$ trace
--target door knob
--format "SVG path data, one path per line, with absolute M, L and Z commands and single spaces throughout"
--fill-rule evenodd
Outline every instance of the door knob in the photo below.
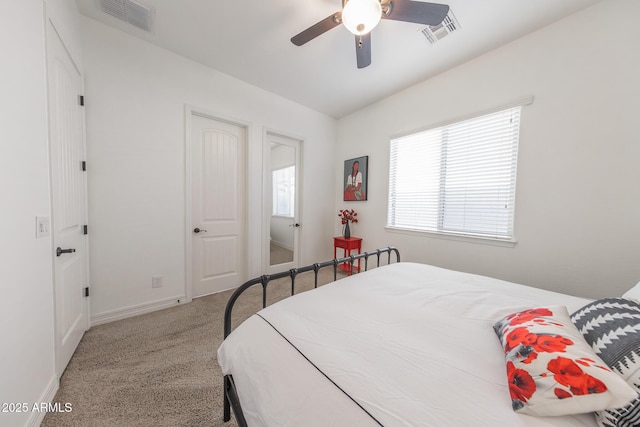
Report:
M 57 247 L 56 252 L 56 256 L 58 256 L 58 257 L 65 253 L 72 253 L 76 252 L 76 250 L 72 248 L 68 249 L 62 249 L 61 247 Z
M 194 233 L 207 232 L 207 230 L 198 228 L 197 227 L 193 229 Z

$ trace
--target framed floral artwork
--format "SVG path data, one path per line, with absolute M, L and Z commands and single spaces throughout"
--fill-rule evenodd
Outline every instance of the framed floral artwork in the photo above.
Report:
M 343 194 L 343 201 L 366 201 L 368 192 L 368 156 L 364 156 L 347 160 L 344 163 L 344 178 L 343 183 L 344 187 Z

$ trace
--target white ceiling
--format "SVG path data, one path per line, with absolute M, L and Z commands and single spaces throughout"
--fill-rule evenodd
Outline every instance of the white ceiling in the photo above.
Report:
M 290 37 L 341 9 L 341 0 L 134 0 L 155 8 L 154 32 L 148 33 L 100 11 L 97 0 L 75 0 L 82 14 L 244 81 L 336 118 L 341 117 L 391 94 L 458 65 L 508 42 L 602 0 L 448 0 L 461 28 L 432 46 L 420 32 L 424 28 L 417 24 L 384 20 L 372 31 L 372 65 L 363 69 L 357 69 L 354 36 L 340 25 L 299 48 L 290 42 Z

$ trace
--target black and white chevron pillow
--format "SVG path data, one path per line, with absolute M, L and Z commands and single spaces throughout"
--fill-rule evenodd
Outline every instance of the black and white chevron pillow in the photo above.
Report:
M 598 356 L 606 362 L 609 367 L 623 377 L 634 390 L 640 392 L 640 304 L 624 298 L 608 298 L 595 301 L 583 307 L 571 315 L 571 319 Z M 599 425 L 605 427 L 628 427 L 640 425 L 640 395 L 627 405 L 621 408 L 596 412 L 596 418 Z

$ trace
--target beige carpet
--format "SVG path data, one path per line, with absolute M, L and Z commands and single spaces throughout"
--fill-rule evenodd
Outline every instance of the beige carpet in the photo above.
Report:
M 72 412 L 47 414 L 41 426 L 48 427 L 80 426 L 84 427 L 101 426 L 188 426 L 221 426 L 236 427 L 236 422 L 222 423 L 222 375 L 216 360 L 216 351 L 222 340 L 224 307 L 231 293 L 230 291 L 195 299 L 192 303 L 92 328 L 85 334 L 61 379 L 60 388 L 53 402 L 72 404 Z M 260 289 L 238 299 L 234 313 L 235 325 L 261 308 Z M 290 281 L 272 282 L 269 305 L 290 292 Z M 313 288 L 313 273 L 305 273 L 296 279 L 296 293 Z M 320 283 L 327 283 L 333 279 L 333 268 L 321 270 Z
M 272 266 L 293 261 L 293 251 L 285 248 L 272 242 L 270 244 L 270 264 Z

